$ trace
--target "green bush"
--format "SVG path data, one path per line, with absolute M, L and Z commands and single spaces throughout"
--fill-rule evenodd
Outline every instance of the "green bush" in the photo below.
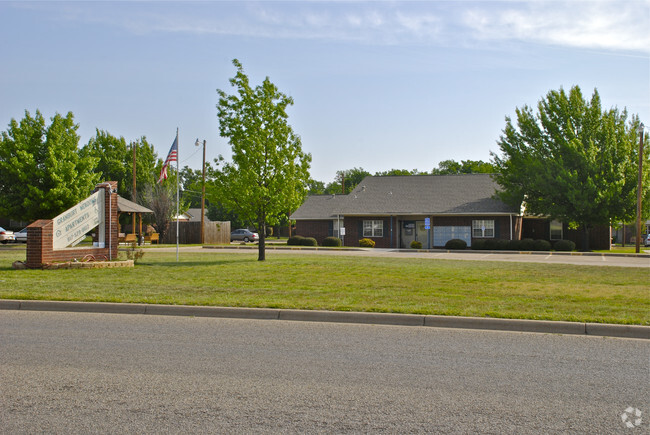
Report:
M 318 246 L 317 240 L 315 238 L 311 237 L 305 237 L 300 240 L 300 245 L 305 246 Z
M 496 244 L 496 249 L 501 250 L 509 250 L 510 243 L 510 240 L 502 239 L 497 239 Z
M 368 238 L 364 238 L 360 240 L 359 241 L 359 246 L 362 247 L 374 248 L 376 242 Z
M 551 243 L 546 240 L 538 239 L 533 241 L 533 249 L 536 251 L 550 251 L 551 249 Z
M 305 238 L 304 237 L 297 235 L 293 235 L 295 236 L 290 237 L 287 242 L 287 245 L 295 245 L 293 246 L 301 245 L 301 240 Z
M 462 250 L 467 248 L 467 244 L 464 240 L 458 239 L 452 239 L 448 241 L 447 241 L 445 245 L 446 250 L 447 249 L 454 250 Z
M 573 241 L 567 240 L 557 240 L 554 245 L 554 249 L 557 251 L 565 251 L 569 252 L 575 250 L 576 245 Z
M 534 240 L 529 238 L 524 239 L 520 240 L 519 246 L 519 250 L 524 251 L 533 251 L 534 249 Z
M 521 241 L 519 240 L 509 240 L 508 243 L 508 250 L 516 251 L 520 251 L 521 249 Z
M 471 249 L 476 250 L 483 250 L 487 249 L 486 246 L 486 239 L 477 239 L 472 241 Z
M 327 247 L 338 247 L 342 246 L 342 244 L 341 240 L 337 237 L 327 237 L 322 241 L 322 246 Z
M 410 243 L 410 248 L 413 249 L 422 249 L 422 243 L 419 241 L 415 241 L 415 240 Z

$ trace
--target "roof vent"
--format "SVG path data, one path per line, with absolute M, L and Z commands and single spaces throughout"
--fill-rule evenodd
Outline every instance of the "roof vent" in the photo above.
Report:
M 362 187 L 362 191 L 365 191 L 366 190 L 366 186 L 364 184 Z

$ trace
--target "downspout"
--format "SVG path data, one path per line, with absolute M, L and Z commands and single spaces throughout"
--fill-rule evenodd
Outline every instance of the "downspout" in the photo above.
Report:
M 390 236 L 391 240 L 390 245 L 391 249 L 393 249 L 393 217 L 391 214 L 390 219 Z
M 513 240 L 513 234 L 512 219 L 512 215 L 510 212 L 509 216 L 510 224 L 510 240 Z

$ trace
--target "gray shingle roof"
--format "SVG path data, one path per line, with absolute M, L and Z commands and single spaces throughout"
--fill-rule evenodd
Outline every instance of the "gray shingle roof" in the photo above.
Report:
M 308 196 L 305 201 L 290 217 L 290 219 L 305 220 L 315 220 L 332 219 L 337 217 L 336 212 L 335 212 L 346 197 L 345 195 L 314 195 L 312 196 Z
M 292 215 L 291 219 L 327 219 L 342 215 L 454 215 L 501 214 L 518 213 L 518 209 L 511 207 L 493 197 L 499 185 L 493 180 L 490 174 L 464 174 L 460 175 L 403 176 L 367 176 L 349 195 L 336 197 L 334 201 L 327 201 L 332 196 L 312 196 Z

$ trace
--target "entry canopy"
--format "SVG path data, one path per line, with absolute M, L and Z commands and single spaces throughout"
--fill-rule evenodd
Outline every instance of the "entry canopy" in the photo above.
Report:
M 117 203 L 118 207 L 118 213 L 153 213 L 153 211 L 145 207 L 124 198 L 118 195 L 118 199 Z

